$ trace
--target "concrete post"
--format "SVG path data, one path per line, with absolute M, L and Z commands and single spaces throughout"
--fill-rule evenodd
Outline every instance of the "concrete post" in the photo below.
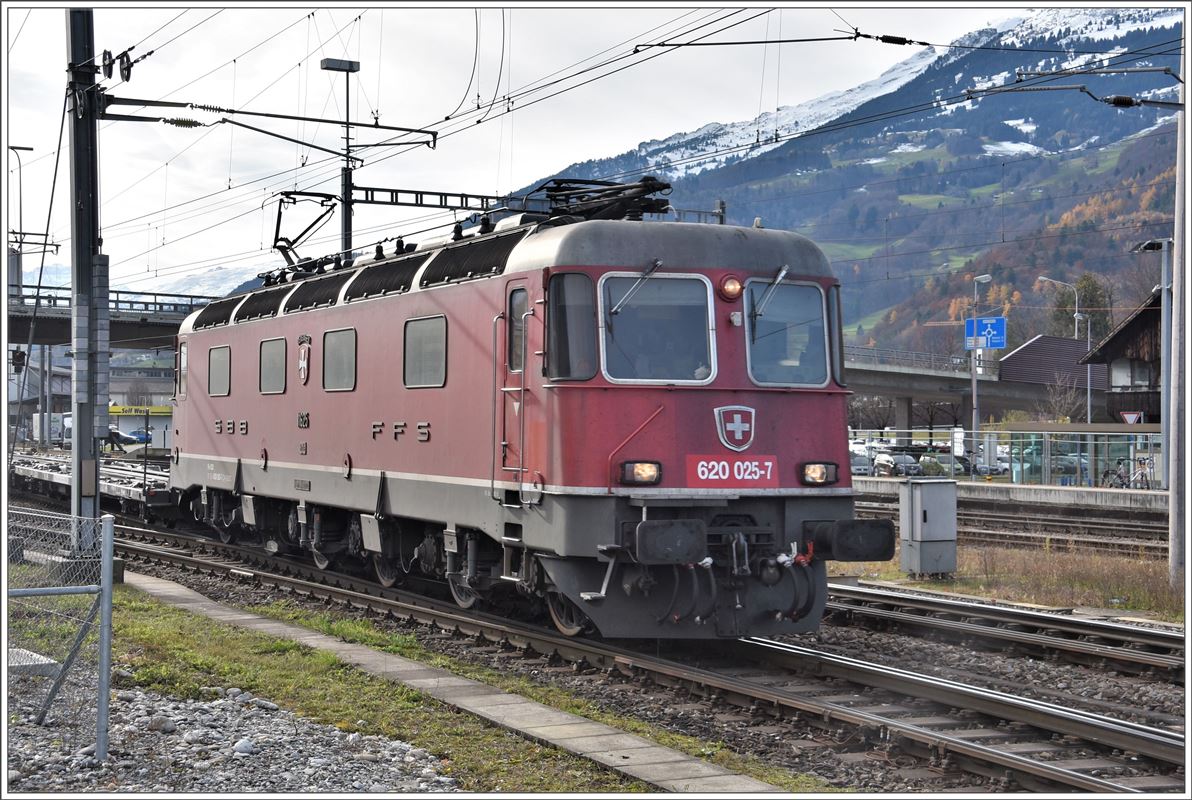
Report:
M 913 397 L 895 397 L 894 402 L 894 410 L 895 414 L 894 427 L 896 431 L 896 443 L 903 446 L 911 444 L 910 432 L 913 426 L 912 417 Z

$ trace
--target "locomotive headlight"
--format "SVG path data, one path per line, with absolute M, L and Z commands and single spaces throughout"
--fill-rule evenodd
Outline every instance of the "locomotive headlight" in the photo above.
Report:
M 623 462 L 621 466 L 620 483 L 631 485 L 653 485 L 659 483 L 661 476 L 661 466 L 659 462 L 639 461 L 633 462 Z
M 734 301 L 738 299 L 742 293 L 743 287 L 742 283 L 736 276 L 728 275 L 721 279 L 719 283 L 718 290 L 721 297 L 727 301 Z
M 810 485 L 826 485 L 836 483 L 838 479 L 838 466 L 833 463 L 804 463 L 802 467 L 802 483 Z

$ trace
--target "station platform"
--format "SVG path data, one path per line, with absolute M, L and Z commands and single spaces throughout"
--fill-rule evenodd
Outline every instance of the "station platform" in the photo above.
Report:
M 1167 515 L 1168 511 L 1168 492 L 1159 490 L 1108 489 L 1046 485 L 1026 485 L 1009 483 L 957 480 L 957 502 L 987 505 L 1079 507 L 1131 514 Z M 899 486 L 908 479 L 900 477 L 853 477 L 852 481 L 857 494 L 888 498 L 896 502 L 899 496 Z

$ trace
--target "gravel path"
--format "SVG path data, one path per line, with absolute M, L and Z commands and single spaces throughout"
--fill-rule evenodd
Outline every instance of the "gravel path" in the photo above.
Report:
M 100 765 L 93 757 L 94 744 L 75 752 L 61 749 L 62 732 L 76 721 L 51 715 L 44 727 L 32 723 L 38 708 L 25 678 L 9 681 L 8 766 L 10 792 L 327 792 L 422 792 L 455 791 L 454 779 L 440 775 L 438 758 L 399 740 L 342 731 L 298 717 L 271 702 L 234 687 L 208 687 L 203 690 L 208 699 L 180 701 L 138 690 L 116 690 L 111 704 L 110 759 Z M 84 741 L 95 737 L 78 731 Z M 85 724 L 94 725 L 93 715 Z

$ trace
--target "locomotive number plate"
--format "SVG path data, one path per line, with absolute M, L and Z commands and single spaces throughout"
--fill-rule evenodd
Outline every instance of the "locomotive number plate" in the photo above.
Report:
M 695 455 L 688 455 L 686 459 L 687 487 L 726 488 L 775 488 L 779 486 L 778 464 L 775 456 L 767 455 L 746 456 L 734 455 L 729 456 Z

